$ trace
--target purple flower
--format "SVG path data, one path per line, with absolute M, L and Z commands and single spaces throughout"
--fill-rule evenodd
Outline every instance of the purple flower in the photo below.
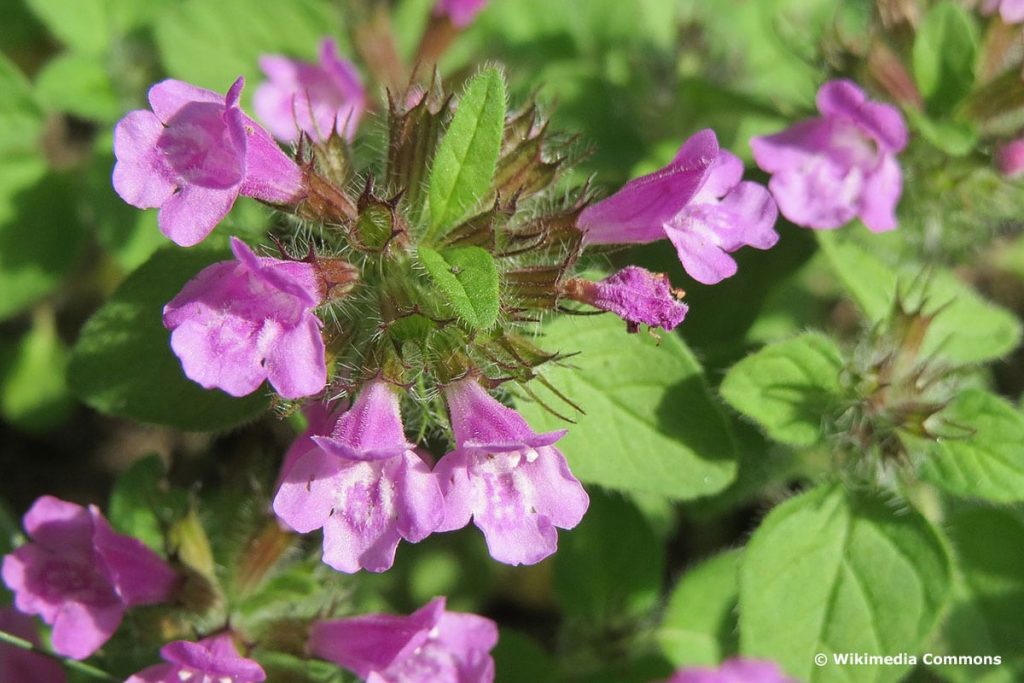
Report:
M 493 621 L 473 614 L 445 612 L 445 597 L 438 597 L 408 617 L 385 614 L 375 614 L 315 623 L 310 634 L 309 649 L 315 654 L 354 672 L 369 683 L 491 683 L 494 679 L 494 662 L 490 654 L 498 639 L 498 629 Z
M 445 390 L 457 448 L 442 458 L 435 469 L 445 496 L 445 519 L 439 531 L 454 530 L 467 525 L 471 518 L 483 532 L 491 555 L 496 560 L 510 564 L 533 564 L 554 553 L 557 547 L 556 527 L 570 530 L 580 522 L 589 504 L 588 495 L 571 473 L 563 455 L 551 445 L 563 436 L 565 430 L 536 435 L 517 412 L 499 403 L 473 377 L 451 383 Z
M 131 676 L 125 683 L 180 683 L 184 681 L 228 683 L 259 683 L 266 680 L 265 672 L 257 662 L 240 656 L 230 634 L 224 633 L 198 642 L 174 641 L 162 647 L 160 653 L 166 663 L 153 666 Z
M 570 298 L 616 314 L 627 322 L 630 331 L 635 333 L 640 323 L 670 331 L 682 322 L 688 309 L 673 292 L 667 277 L 663 274 L 651 272 L 636 266 L 629 266 L 598 283 L 580 279 L 572 279 L 563 285 L 562 293 Z
M 36 501 L 24 517 L 24 528 L 32 540 L 3 558 L 2 579 L 16 595 L 15 606 L 23 613 L 40 615 L 44 622 L 53 626 L 52 645 L 56 652 L 75 659 L 87 658 L 114 634 L 127 607 L 167 601 L 177 586 L 178 576 L 163 560 L 136 539 L 116 533 L 95 506 L 87 508 L 49 496 L 43 496 Z
M 998 11 L 1003 21 L 1008 24 L 1015 24 L 1024 22 L 1024 0 L 983 0 L 981 10 L 984 15 L 991 15 Z
M 117 160 L 112 177 L 114 189 L 128 203 L 139 208 L 159 208 L 158 223 L 161 231 L 179 246 L 192 246 L 203 240 L 230 210 L 239 194 L 276 204 L 294 203 L 304 194 L 302 170 L 281 151 L 268 133 L 240 111 L 238 103 L 244 79 L 238 78 L 225 96 L 175 80 L 166 80 L 155 85 L 148 91 L 152 111 L 140 110 L 129 112 L 115 127 L 114 149 Z
M 486 6 L 488 0 L 437 0 L 433 12 L 435 16 L 447 16 L 453 25 L 458 28 L 464 28 L 473 22 L 476 17 Z
M 233 396 L 242 396 L 255 391 L 266 379 L 282 397 L 293 399 L 314 394 L 322 390 L 326 383 L 325 347 L 320 331 L 322 324 L 312 310 L 323 301 L 322 288 L 313 264 L 256 256 L 244 242 L 232 237 L 232 249 L 237 261 L 218 262 L 204 269 L 163 309 L 163 325 L 172 331 L 171 348 L 180 359 L 186 376 L 208 389 L 218 388 Z
M 735 155 L 720 149 L 714 131 L 702 130 L 686 141 L 670 164 L 657 172 L 630 181 L 617 193 L 586 208 L 579 216 L 578 227 L 585 232 L 585 241 L 592 244 L 647 243 L 667 237 L 675 246 L 682 265 L 690 276 L 703 284 L 713 284 L 736 273 L 736 263 L 728 254 L 746 245 L 767 250 L 777 242 L 778 236 L 773 228 L 778 211 L 766 189 L 755 183 L 742 180 L 743 164 Z
M 341 416 L 330 436 L 311 436 L 316 446 L 295 458 L 287 471 L 274 501 L 274 512 L 290 527 L 302 534 L 324 528 L 323 558 L 325 562 L 339 571 L 352 573 L 362 569 L 380 573 L 392 566 L 399 541 L 418 542 L 436 530 L 442 521 L 444 504 L 437 479 L 404 436 L 398 397 L 393 388 L 383 380 L 374 380 L 365 386 L 350 409 Z
M 1024 173 L 1024 139 L 1016 139 L 998 148 L 997 156 L 997 162 L 1001 173 L 1008 178 L 1015 178 Z
M 902 189 L 902 173 L 895 155 L 905 147 L 908 133 L 904 120 L 898 109 L 890 105 L 871 102 L 857 85 L 847 80 L 835 80 L 823 85 L 817 93 L 817 105 L 822 116 L 801 122 L 783 132 L 770 136 L 752 138 L 750 142 L 755 160 L 764 171 L 773 174 L 769 186 L 784 216 L 794 223 L 806 227 L 825 229 L 838 228 L 858 216 L 874 233 L 890 230 L 897 226 L 895 211 Z
M 13 683 L 66 683 L 67 679 L 63 668 L 57 661 L 38 653 L 26 650 L 4 643 L 0 643 L 0 681 L 9 681 Z M 12 608 L 0 608 L 0 630 L 30 642 L 34 645 L 40 645 L 36 627 L 36 621 Z
M 317 141 L 324 141 L 335 131 L 351 141 L 366 107 L 366 93 L 354 64 L 339 57 L 336 42 L 327 38 L 321 43 L 319 64 L 311 64 L 276 55 L 264 55 L 258 62 L 269 80 L 258 86 L 253 97 L 253 109 L 275 137 L 285 142 L 295 142 L 302 130 Z
M 774 662 L 749 659 L 736 658 L 724 661 L 718 669 L 698 667 L 688 668 L 677 671 L 671 678 L 667 679 L 664 683 L 797 683 L 797 681 L 784 675 L 778 666 Z

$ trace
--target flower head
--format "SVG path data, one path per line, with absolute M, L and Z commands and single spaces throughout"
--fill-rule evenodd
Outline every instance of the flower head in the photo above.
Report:
M 3 558 L 2 579 L 15 594 L 15 605 L 21 612 L 38 615 L 53 628 L 52 640 L 54 651 L 77 660 L 88 657 L 113 635 L 128 607 L 161 602 L 168 599 L 176 588 L 178 577 L 171 567 L 136 539 L 116 533 L 94 505 L 87 508 L 49 496 L 37 499 L 22 521 L 31 541 Z
M 385 614 L 376 614 L 316 623 L 310 634 L 309 648 L 315 654 L 352 671 L 369 683 L 491 683 L 494 679 L 494 662 L 490 654 L 498 639 L 498 629 L 493 621 L 476 615 L 445 611 L 445 598 L 439 596 L 408 617 Z
M 821 116 L 798 123 L 787 130 L 771 136 L 752 138 L 750 144 L 757 164 L 772 176 L 769 186 L 784 216 L 794 223 L 809 228 L 834 229 L 858 216 L 871 231 L 879 232 L 894 229 L 897 224 L 895 209 L 902 191 L 902 173 L 895 156 L 906 146 L 908 133 L 903 117 L 894 106 L 870 101 L 857 85 L 847 80 L 836 80 L 825 84 L 818 90 L 817 103 Z
M 384 380 L 374 380 L 364 387 L 350 409 L 340 417 L 330 436 L 312 436 L 315 447 L 296 457 L 283 476 L 283 481 L 274 501 L 274 512 L 287 524 L 301 534 L 324 528 L 324 562 L 341 571 L 355 572 L 361 569 L 378 572 L 391 568 L 399 540 L 418 542 L 437 529 L 443 518 L 443 501 L 437 480 L 426 462 L 413 450 L 414 446 L 405 439 L 397 394 Z
M 1003 21 L 1008 24 L 1016 24 L 1024 22 L 1024 0 L 983 0 L 981 7 L 982 13 L 988 15 L 994 14 L 998 11 Z
M 580 215 L 577 224 L 584 233 L 586 242 L 594 244 L 643 243 L 668 238 L 675 246 L 682 265 L 690 276 L 703 284 L 713 284 L 736 273 L 736 263 L 728 254 L 745 245 L 767 250 L 779 240 L 773 228 L 777 215 L 776 207 L 766 189 L 754 182 L 742 181 L 743 165 L 737 157 L 719 148 L 716 135 L 709 129 L 697 133 L 684 143 L 671 163 L 659 171 L 630 181 L 619 192 L 585 209 Z
M 679 670 L 664 683 L 796 683 L 795 679 L 785 676 L 775 663 L 769 661 L 735 658 L 723 662 L 719 668 L 715 669 L 700 667 L 695 667 Z
M 171 345 L 188 377 L 206 388 L 218 388 L 234 396 L 243 396 L 254 391 L 267 379 L 281 396 L 292 399 L 314 394 L 322 390 L 326 382 L 325 346 L 320 331 L 321 323 L 312 310 L 323 301 L 322 287 L 313 264 L 257 256 L 240 240 L 232 238 L 232 249 L 237 260 L 217 263 L 204 269 L 163 309 L 163 325 L 172 331 Z
M 21 683 L 65 683 L 67 679 L 62 666 L 57 661 L 38 653 L 26 650 L 4 643 L 0 643 L 0 680 Z M 10 607 L 0 608 L 0 631 L 16 636 L 37 645 L 39 641 L 36 629 L 36 620 Z
M 572 279 L 563 285 L 562 292 L 570 298 L 616 314 L 626 321 L 631 331 L 635 331 L 640 323 L 670 331 L 682 322 L 689 308 L 680 301 L 673 291 L 665 275 L 651 272 L 636 266 L 629 266 L 599 282 L 593 282 L 581 279 Z
M 1016 139 L 998 148 L 997 161 L 1000 172 L 1008 178 L 1014 178 L 1018 177 L 1024 173 L 1024 139 Z
M 446 16 L 456 28 L 464 28 L 471 24 L 479 13 L 484 9 L 488 0 L 437 0 L 434 9 L 435 16 Z
M 158 223 L 162 232 L 179 246 L 191 246 L 203 240 L 230 210 L 239 194 L 278 204 L 294 203 L 303 195 L 302 170 L 282 152 L 267 132 L 241 112 L 238 104 L 243 81 L 240 77 L 224 96 L 174 79 L 155 84 L 148 93 L 152 111 L 140 110 L 130 112 L 115 126 L 114 149 L 117 160 L 113 173 L 113 187 L 126 202 L 140 208 L 159 208 Z
M 268 80 L 257 88 L 253 97 L 253 109 L 277 139 L 288 142 L 296 141 L 301 130 L 319 142 L 325 140 L 335 131 L 347 139 L 352 140 L 366 107 L 366 93 L 353 63 L 339 57 L 336 41 L 328 38 L 321 43 L 319 64 L 311 64 L 277 55 L 265 55 L 258 61 Z
M 533 564 L 554 553 L 557 546 L 556 528 L 571 529 L 580 522 L 589 504 L 588 495 L 570 472 L 564 457 L 552 444 L 564 435 L 564 431 L 536 435 L 519 414 L 496 400 L 472 377 L 449 384 L 445 390 L 457 448 L 442 458 L 435 469 L 444 493 L 445 518 L 441 531 L 459 529 L 472 521 L 483 531 L 490 553 L 496 560 L 511 564 Z
M 179 683 L 186 681 L 228 683 L 260 683 L 266 680 L 265 672 L 257 662 L 240 656 L 230 634 L 226 633 L 197 642 L 177 641 L 166 644 L 160 651 L 165 663 L 150 667 L 130 677 L 125 683 Z

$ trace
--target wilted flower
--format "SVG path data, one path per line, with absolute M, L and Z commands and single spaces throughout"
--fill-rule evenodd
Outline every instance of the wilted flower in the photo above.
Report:
M 202 241 L 227 214 L 240 194 L 276 204 L 294 203 L 304 194 L 302 170 L 281 151 L 267 132 L 241 112 L 238 103 L 244 79 L 238 78 L 225 96 L 173 79 L 155 84 L 148 93 L 152 111 L 140 110 L 129 112 L 115 127 L 114 150 L 117 160 L 113 173 L 113 187 L 126 202 L 140 208 L 160 208 L 158 222 L 161 231 L 179 246 L 192 246 Z
M 179 683 L 190 681 L 197 683 L 259 683 L 266 680 L 265 672 L 257 662 L 240 656 L 230 634 L 226 633 L 197 642 L 175 641 L 162 647 L 160 653 L 166 663 L 153 666 L 131 676 L 125 683 Z
M 981 7 L 982 14 L 991 15 L 998 11 L 1003 21 L 1008 24 L 1015 24 L 1024 22 L 1024 0 L 983 0 Z
M 487 5 L 487 0 L 437 0 L 434 9 L 434 14 L 438 16 L 447 16 L 453 25 L 459 28 L 464 28 L 473 22 L 476 17 L 483 9 Z
M 571 279 L 562 285 L 562 293 L 570 298 L 616 314 L 626 321 L 631 331 L 635 331 L 640 323 L 671 331 L 682 322 L 689 308 L 676 297 L 665 274 L 653 273 L 637 266 L 629 266 L 599 282 L 593 282 L 582 279 Z
M 274 501 L 274 512 L 287 524 L 301 534 L 324 528 L 324 562 L 341 571 L 355 572 L 361 569 L 378 572 L 391 568 L 399 540 L 418 542 L 437 529 L 442 520 L 444 505 L 436 477 L 404 436 L 398 399 L 393 387 L 382 380 L 375 380 L 365 386 L 350 409 L 342 415 L 330 436 L 312 436 L 316 447 L 298 456 L 283 475 L 283 481 Z
M 902 171 L 895 157 L 907 144 L 907 127 L 899 110 L 891 105 L 871 102 L 857 85 L 847 80 L 835 80 L 823 85 L 817 93 L 817 105 L 822 116 L 801 122 L 778 134 L 752 138 L 750 142 L 755 160 L 764 171 L 773 174 L 769 186 L 784 216 L 794 223 L 806 227 L 825 229 L 838 228 L 858 216 L 871 231 L 879 232 L 894 229 L 898 223 L 894 212 L 902 190 Z
M 53 627 L 52 642 L 54 651 L 75 659 L 87 658 L 114 634 L 127 607 L 165 602 L 176 588 L 178 576 L 163 560 L 136 539 L 116 533 L 94 505 L 87 508 L 49 496 L 43 496 L 36 501 L 24 517 L 23 523 L 31 541 L 3 558 L 2 579 L 15 594 L 15 605 L 21 612 L 38 615 Z
M 266 55 L 260 58 L 259 65 L 269 80 L 261 84 L 253 94 L 253 110 L 277 139 L 294 143 L 302 130 L 317 141 L 326 140 L 335 130 L 346 139 L 352 139 L 366 107 L 366 93 L 355 67 L 351 62 L 339 57 L 335 40 L 327 38 L 321 43 L 319 64 L 311 64 L 278 55 Z
M 375 614 L 315 623 L 310 635 L 309 648 L 315 654 L 354 672 L 369 683 L 491 683 L 494 679 L 494 662 L 490 654 L 498 639 L 498 629 L 493 621 L 473 614 L 445 612 L 445 597 L 438 597 L 408 617 L 388 614 Z
M 570 530 L 580 522 L 589 504 L 588 495 L 571 473 L 563 455 L 551 445 L 564 435 L 564 430 L 536 435 L 519 413 L 492 398 L 474 377 L 450 383 L 445 389 L 456 446 L 455 450 L 442 458 L 435 469 L 444 493 L 445 518 L 440 531 L 459 529 L 472 520 L 483 532 L 491 555 L 496 560 L 511 564 L 533 564 L 554 553 L 557 547 L 556 527 Z
M 314 394 L 322 390 L 326 382 L 325 347 L 320 331 L 322 324 L 312 310 L 322 302 L 324 289 L 314 264 L 256 256 L 244 242 L 232 237 L 232 249 L 237 260 L 217 263 L 204 269 L 163 309 L 163 325 L 172 331 L 171 345 L 188 377 L 206 388 L 218 388 L 234 396 L 243 396 L 254 391 L 267 379 L 281 396 L 292 399 Z
M 67 679 L 61 664 L 47 656 L 4 643 L 0 643 L 0 681 L 9 681 L 13 683 L 65 683 Z M 40 645 L 36 629 L 37 622 L 32 618 L 10 607 L 0 608 L 0 631 L 7 633 L 30 642 L 35 645 Z
M 673 243 L 684 268 L 691 277 L 704 284 L 713 284 L 736 273 L 736 263 L 728 254 L 746 245 L 766 250 L 777 242 L 778 236 L 773 228 L 777 215 L 776 207 L 766 189 L 754 182 L 742 181 L 743 164 L 735 155 L 720 149 L 714 131 L 702 130 L 686 141 L 670 164 L 657 172 L 632 180 L 612 196 L 588 207 L 579 216 L 578 225 L 585 234 L 585 241 L 592 244 L 645 243 L 667 238 Z
M 738 658 L 724 661 L 718 669 L 699 667 L 686 668 L 678 671 L 663 683 L 798 683 L 795 679 L 785 676 L 775 663 L 768 661 Z

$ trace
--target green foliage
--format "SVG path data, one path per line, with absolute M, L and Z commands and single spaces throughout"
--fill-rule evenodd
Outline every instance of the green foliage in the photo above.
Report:
M 664 564 L 663 548 L 653 530 L 636 506 L 617 494 L 608 494 L 596 487 L 590 490 L 590 505 L 583 520 L 577 528 L 561 536 L 559 551 L 555 558 L 555 585 L 560 604 L 567 615 L 598 624 L 621 624 L 642 616 L 653 608 L 659 597 Z
M 532 639 L 518 632 L 501 628 L 498 644 L 492 653 L 495 660 L 496 679 L 510 683 L 551 683 L 556 680 L 554 662 Z
M 476 208 L 488 194 L 495 171 L 503 134 L 506 103 L 505 82 L 501 72 L 494 68 L 482 70 L 469 82 L 458 104 L 458 108 L 438 146 L 430 171 L 429 190 L 430 224 L 426 241 L 436 240 L 442 237 L 464 217 Z
M 738 549 L 724 552 L 702 563 L 685 574 L 672 591 L 657 633 L 657 639 L 662 651 L 674 666 L 714 666 L 738 651 L 737 607 L 739 596 L 739 568 L 744 553 Z
M 158 18 L 155 24 L 155 38 L 164 65 L 175 77 L 223 93 L 240 73 L 248 81 L 247 96 L 251 96 L 252 90 L 264 77 L 258 67 L 258 57 L 268 53 L 278 53 L 311 60 L 315 58 L 319 42 L 326 35 L 339 41 L 343 53 L 348 51 L 342 37 L 340 13 L 327 3 L 310 0 L 295 0 L 287 2 L 261 3 L 257 9 L 247 0 L 188 0 L 170 5 Z
M 925 314 L 941 310 L 931 325 L 922 348 L 922 356 L 934 354 L 953 364 L 968 364 L 996 359 L 1017 348 L 1021 338 L 1021 324 L 1013 314 L 987 301 L 948 270 L 908 263 L 898 268 L 891 266 L 852 239 L 820 230 L 817 235 L 824 254 L 840 281 L 870 321 L 879 322 L 890 314 L 897 293 L 906 303 L 923 302 Z
M 916 83 L 932 112 L 939 114 L 951 111 L 972 88 L 979 44 L 979 32 L 972 15 L 960 4 L 951 0 L 943 0 L 932 7 L 925 16 L 917 31 L 913 47 L 913 71 Z
M 162 326 L 161 308 L 176 295 L 187 281 L 205 266 L 227 258 L 227 254 L 197 248 L 189 250 L 170 248 L 159 251 L 123 283 L 107 302 L 85 325 L 73 351 L 68 375 L 72 390 L 87 403 L 103 413 L 190 430 L 222 430 L 254 418 L 267 408 L 267 397 L 260 391 L 241 399 L 231 397 L 218 390 L 205 390 L 184 376 L 179 362 L 170 349 L 168 331 Z
M 543 327 L 545 348 L 564 353 L 581 352 L 571 360 L 573 367 L 552 367 L 543 371 L 546 379 L 585 410 L 570 426 L 535 402 L 519 401 L 518 407 L 536 431 L 573 427 L 558 445 L 566 456 L 575 475 L 583 481 L 621 490 L 654 493 L 680 500 L 713 494 L 728 485 L 735 476 L 735 444 L 722 413 L 708 392 L 700 365 L 679 337 L 669 334 L 657 341 L 648 334 L 623 335 L 621 321 L 609 316 L 581 318 L 562 317 Z
M 729 370 L 720 387 L 721 394 L 730 405 L 762 426 L 772 438 L 780 442 L 797 446 L 810 446 L 822 438 L 822 416 L 841 399 L 840 377 L 844 362 L 840 351 L 830 339 L 819 333 L 807 333 L 792 339 L 772 344 L 743 359 Z
M 958 394 L 942 412 L 931 419 L 941 436 L 935 441 L 923 442 L 924 458 L 921 471 L 923 477 L 954 495 L 980 498 L 1003 503 L 1024 501 L 1024 414 L 1002 398 L 981 389 L 969 389 Z
M 27 431 L 43 432 L 65 422 L 74 407 L 74 402 L 67 388 L 64 375 L 68 357 L 67 349 L 58 337 L 51 311 L 37 316 L 32 329 L 16 344 L 0 345 L 0 412 L 5 420 Z
M 418 250 L 419 260 L 446 302 L 459 318 L 472 328 L 485 329 L 493 325 L 497 318 L 499 301 L 499 278 L 494 260 L 486 250 L 478 247 L 459 247 L 440 252 L 421 246 Z
M 881 683 L 898 680 L 907 670 L 900 666 L 815 666 L 814 654 L 839 652 L 878 653 L 915 652 L 927 641 L 945 605 L 951 584 L 951 564 L 944 541 L 926 519 L 914 510 L 896 511 L 876 494 L 847 491 L 838 486 L 823 486 L 797 496 L 772 510 L 748 543 L 740 572 L 740 615 L 741 653 L 748 656 L 777 660 L 788 673 L 810 683 L 841 681 Z
M 184 514 L 186 505 L 184 494 L 164 487 L 165 466 L 158 455 L 149 455 L 138 460 L 127 470 L 119 476 L 110 495 L 108 511 L 108 518 L 114 528 L 120 532 L 135 537 L 160 554 L 165 554 L 164 530 L 174 519 Z
M 49 61 L 37 77 L 36 94 L 50 109 L 69 113 L 85 118 L 112 124 L 124 113 L 117 95 L 111 74 L 102 61 L 92 56 L 74 53 L 64 53 Z

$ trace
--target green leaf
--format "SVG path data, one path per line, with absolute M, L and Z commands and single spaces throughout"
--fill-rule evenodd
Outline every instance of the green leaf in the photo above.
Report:
M 116 121 L 123 113 L 109 70 L 101 60 L 93 56 L 75 53 L 64 53 L 49 61 L 36 78 L 36 92 L 41 101 L 54 110 L 74 114 L 83 118 L 109 123 Z
M 348 51 L 341 36 L 345 35 L 341 22 L 340 12 L 329 3 L 306 0 L 262 3 L 257 11 L 250 0 L 188 0 L 170 6 L 156 19 L 155 36 L 162 61 L 167 70 L 176 77 L 197 85 L 223 92 L 241 74 L 247 79 L 247 98 L 254 88 L 264 77 L 258 66 L 258 59 L 262 54 L 279 53 L 315 62 L 319 42 L 326 35 L 338 40 L 342 55 Z
M 76 403 L 67 388 L 64 375 L 68 356 L 67 349 L 58 337 L 52 313 L 37 315 L 32 328 L 9 353 L 0 354 L 0 410 L 5 420 L 27 431 L 43 432 L 63 423 L 69 416 Z
M 124 282 L 101 309 L 85 324 L 72 354 L 68 377 L 72 390 L 89 405 L 106 414 L 191 430 L 222 430 L 255 418 L 268 406 L 265 392 L 259 391 L 240 400 L 217 390 L 205 390 L 184 376 L 180 363 L 169 347 L 169 333 L 162 325 L 161 310 L 199 270 L 219 260 L 226 260 L 227 254 L 199 248 L 187 250 L 170 248 L 159 251 Z
M 622 321 L 609 316 L 579 318 L 563 315 L 543 328 L 544 348 L 564 353 L 581 352 L 568 366 L 548 367 L 543 372 L 544 377 L 587 412 L 575 416 L 576 424 L 568 425 L 535 402 L 521 401 L 517 405 L 536 431 L 571 428 L 559 444 L 578 479 L 619 490 L 654 493 L 681 500 L 712 494 L 725 488 L 736 475 L 736 447 L 724 417 L 709 394 L 700 365 L 678 335 L 667 334 L 659 342 L 647 334 L 626 335 Z
M 946 521 L 956 551 L 960 578 L 945 626 L 943 639 L 947 653 L 956 655 L 1001 656 L 1003 664 L 999 666 L 944 666 L 939 669 L 944 676 L 956 683 L 1014 683 L 1024 678 L 1024 653 L 1021 648 L 1024 638 L 1024 621 L 1019 617 L 1024 611 L 1024 589 L 1020 580 L 1024 573 L 1024 555 L 1019 551 L 1024 545 L 1024 522 L 1019 513 L 1007 509 L 965 507 L 954 512 Z
M 104 0 L 26 0 L 26 3 L 36 15 L 59 40 L 66 45 L 84 53 L 99 54 L 106 50 L 111 40 L 111 33 Z
M 972 123 L 967 122 L 937 121 L 931 119 L 926 115 L 913 109 L 908 109 L 907 116 L 914 128 L 930 143 L 938 149 L 952 156 L 965 156 L 974 150 L 978 142 L 978 132 Z
M 497 680 L 510 683 L 549 683 L 554 680 L 555 664 L 547 653 L 533 639 L 516 631 L 502 628 L 497 645 L 493 651 Z
M 744 656 L 775 660 L 791 675 L 809 683 L 830 681 L 880 683 L 899 680 L 908 668 L 899 666 L 815 664 L 814 654 L 855 653 L 889 654 L 918 652 L 932 632 L 948 598 L 951 581 L 951 562 L 941 536 L 923 516 L 912 510 L 896 510 L 875 494 L 845 491 L 839 486 L 822 486 L 794 498 L 773 509 L 749 541 L 740 571 L 740 616 L 741 652 Z
M 483 248 L 470 246 L 450 249 L 440 252 L 424 247 L 418 249 L 419 260 L 451 309 L 469 326 L 479 329 L 486 329 L 492 326 L 497 319 L 499 308 L 499 277 L 493 257 Z
M 933 113 L 950 112 L 972 88 L 979 41 L 979 31 L 971 14 L 960 4 L 951 0 L 945 0 L 931 7 L 917 31 L 912 52 L 912 65 L 916 84 Z
M 914 442 L 923 444 L 927 454 L 921 468 L 921 476 L 954 495 L 973 497 L 1004 503 L 1024 501 L 1024 415 L 1004 399 L 980 389 L 969 389 L 958 394 L 942 412 L 928 421 L 938 432 L 951 434 L 933 442 L 918 439 Z
M 665 562 L 662 543 L 637 507 L 619 495 L 610 495 L 599 489 L 591 489 L 587 514 L 577 528 L 561 536 L 559 551 L 555 558 L 555 585 L 559 601 L 566 614 L 600 624 L 623 624 L 643 616 L 657 604 Z
M 154 454 L 137 460 L 131 467 L 119 476 L 110 495 L 108 514 L 109 521 L 117 531 L 135 537 L 159 554 L 163 554 L 165 550 L 163 527 L 160 520 L 162 514 L 168 519 L 171 515 L 167 504 L 169 497 L 161 488 L 166 469 L 159 456 Z
M 440 239 L 488 195 L 495 170 L 503 134 L 506 102 L 504 78 L 496 68 L 482 70 L 469 82 L 446 132 L 439 145 L 432 164 L 429 181 L 430 226 L 427 235 L 428 240 Z
M 1017 347 L 1021 338 L 1021 324 L 1013 314 L 986 300 L 948 270 L 906 262 L 899 268 L 892 267 L 849 238 L 831 232 L 817 231 L 816 235 L 823 252 L 842 284 L 870 321 L 879 323 L 890 314 L 897 292 L 911 304 L 924 300 L 926 313 L 942 309 L 930 326 L 921 351 L 923 357 L 936 353 L 947 361 L 957 364 L 979 363 L 999 358 Z
M 16 156 L 35 156 L 38 151 L 38 139 L 42 131 L 43 121 L 43 112 L 34 95 L 31 86 L 17 67 L 0 52 L 0 92 L 4 93 L 0 100 L 0 163 L 5 170 L 13 161 Z M 0 191 L 6 194 L 11 191 L 7 186 L 12 180 L 5 174 L 5 181 Z
M 722 553 L 704 562 L 684 575 L 672 592 L 661 623 L 657 631 L 657 639 L 663 653 L 677 667 L 702 666 L 715 666 L 738 651 L 738 626 L 736 614 L 739 596 L 739 569 L 743 550 L 736 549 Z
M 840 398 L 841 388 L 839 379 L 844 365 L 841 352 L 829 338 L 817 333 L 807 333 L 792 339 L 772 344 L 745 358 L 730 368 L 720 387 L 723 398 L 738 411 L 755 420 L 774 440 L 791 445 L 808 447 L 822 438 L 822 419 Z

